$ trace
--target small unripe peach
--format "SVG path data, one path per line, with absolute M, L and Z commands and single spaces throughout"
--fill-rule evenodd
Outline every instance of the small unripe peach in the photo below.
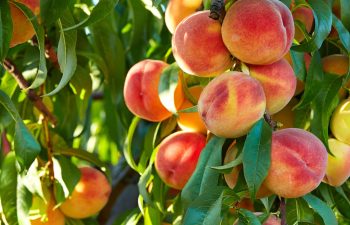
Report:
M 159 146 L 159 149 L 156 155 L 155 163 L 155 167 L 161 179 L 169 186 L 176 189 L 181 190 L 186 184 L 189 179 L 193 173 L 196 167 L 200 154 L 202 150 L 206 144 L 206 137 L 200 133 L 180 131 L 172 134 L 163 140 Z
M 250 71 L 250 75 L 259 81 L 262 85 L 266 98 L 266 108 L 267 112 L 271 115 L 279 112 L 282 108 L 286 106 L 293 96 L 295 92 L 296 86 L 297 81 L 292 68 L 286 59 L 282 59 L 278 61 L 269 65 L 253 65 L 249 66 Z
M 350 156 L 350 146 L 335 139 L 329 139 L 328 143 L 329 145 L 330 150 L 333 155 L 328 154 L 328 162 L 327 166 L 326 175 L 324 179 L 324 181 L 330 185 L 335 187 L 340 186 L 350 177 L 350 162 L 349 164 Z
M 190 113 L 179 112 L 178 115 L 177 122 L 180 128 L 185 131 L 199 132 L 205 134 L 207 133 L 207 130 L 198 112 L 194 112 Z M 189 88 L 189 91 L 192 96 L 198 101 L 200 95 L 203 89 L 201 86 L 196 86 Z M 181 110 L 195 106 L 187 99 L 186 98 L 180 107 L 179 110 Z
M 124 96 L 125 102 L 129 110 L 134 114 L 146 120 L 157 122 L 164 120 L 172 115 L 163 105 L 160 100 L 158 93 L 158 88 L 163 69 L 164 69 L 169 65 L 161 61 L 146 59 L 135 64 L 128 72 L 124 85 Z M 175 104 L 180 105 L 183 100 L 183 95 L 182 90 L 180 82 L 175 91 Z
M 232 66 L 231 54 L 225 46 L 222 40 L 221 33 L 221 25 L 219 21 L 209 18 L 209 11 L 207 10 L 195 13 L 183 20 L 177 27 L 172 38 L 172 48 L 174 57 L 180 68 L 185 72 L 189 74 L 206 77 L 218 75 L 227 70 Z
M 231 53 L 240 60 L 249 64 L 262 65 L 270 64 L 279 60 L 288 52 L 292 44 L 294 33 L 294 23 L 292 15 L 289 9 L 281 2 L 277 0 L 237 0 L 228 10 L 225 16 L 222 27 L 222 35 L 224 43 Z
M 330 127 L 333 134 L 338 140 L 347 144 L 350 145 L 350 99 L 349 99 L 342 101 L 337 107 L 333 113 L 331 120 L 331 125 Z
M 80 167 L 81 177 L 70 197 L 63 202 L 60 207 L 61 211 L 67 216 L 69 217 L 78 219 L 85 218 L 92 216 L 99 212 L 106 204 L 109 198 L 111 191 L 111 186 L 108 181 L 106 177 L 103 173 L 96 169 L 91 167 Z
M 295 128 L 288 128 L 274 132 L 272 136 L 271 153 L 271 165 L 264 183 L 271 191 L 282 197 L 289 198 L 298 198 L 312 191 L 317 188 L 325 175 L 327 163 L 327 150 L 321 141 L 313 134 L 304 130 Z
M 239 137 L 245 135 L 251 128 L 264 114 L 266 106 L 266 98 L 262 86 L 256 79 L 241 72 L 234 71 L 232 72 L 227 72 L 213 79 L 204 89 L 198 101 L 198 110 L 208 130 L 218 136 L 229 138 Z

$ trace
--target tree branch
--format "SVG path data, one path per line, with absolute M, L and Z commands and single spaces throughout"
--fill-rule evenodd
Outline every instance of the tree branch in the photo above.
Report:
M 210 9 L 210 15 L 209 17 L 215 20 L 219 20 L 222 23 L 225 13 L 224 0 L 212 0 L 211 6 Z
M 41 96 L 37 95 L 35 91 L 31 89 L 28 89 L 29 85 L 30 84 L 26 81 L 21 72 L 18 71 L 15 66 L 10 60 L 6 59 L 5 59 L 3 63 L 4 68 L 12 75 L 17 82 L 19 86 L 26 94 L 29 100 L 33 102 L 34 106 L 41 112 L 42 112 L 44 116 L 48 118 L 48 119 L 52 124 L 54 127 L 57 123 L 57 119 L 56 118 L 49 110 L 43 102 Z

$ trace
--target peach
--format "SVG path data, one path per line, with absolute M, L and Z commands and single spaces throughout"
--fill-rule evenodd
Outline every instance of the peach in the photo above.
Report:
M 346 99 L 341 102 L 337 107 L 333 113 L 331 120 L 330 127 L 332 132 L 336 139 L 337 139 L 342 142 L 347 144 L 350 145 L 350 131 L 349 133 L 350 127 L 350 99 Z
M 214 76 L 218 75 L 227 70 L 232 66 L 231 54 L 225 46 L 222 40 L 221 33 L 221 25 L 219 21 L 209 18 L 210 11 L 206 10 L 195 13 L 183 20 L 177 27 L 172 38 L 172 44 L 173 54 L 176 61 L 181 69 L 188 74 L 206 77 Z
M 200 133 L 180 131 L 170 135 L 163 140 L 159 146 L 159 150 L 156 154 L 155 163 L 155 167 L 161 179 L 169 186 L 175 189 L 181 190 L 186 184 L 189 179 L 193 173 L 196 167 L 201 151 L 205 147 L 206 143 L 206 137 Z
M 162 71 L 169 65 L 161 61 L 147 59 L 137 63 L 128 71 L 124 85 L 124 97 L 126 105 L 131 112 L 136 115 L 143 119 L 155 122 L 163 121 L 172 115 L 163 105 L 160 100 L 158 93 L 158 87 Z M 176 89 L 175 94 L 175 104 L 180 105 L 183 100 L 183 95 L 182 90 L 180 82 Z
M 61 211 L 57 208 L 55 208 L 55 201 L 52 196 L 46 205 L 43 207 L 45 207 L 45 211 L 39 218 L 31 219 L 31 225 L 65 225 L 65 218 Z M 39 212 L 44 205 L 44 201 L 39 198 L 38 196 L 34 196 L 33 199 L 32 210 L 34 207 L 34 210 L 39 209 Z
M 21 3 L 27 6 L 34 14 L 34 15 L 38 16 L 40 13 L 40 0 L 15 0 L 13 1 Z
M 317 188 L 325 175 L 327 163 L 327 150 L 321 141 L 313 134 L 304 130 L 295 128 L 288 128 L 274 132 L 272 136 L 271 153 L 271 165 L 264 183 L 266 187 L 279 196 L 287 198 L 298 198 L 308 193 Z
M 10 2 L 10 10 L 13 26 L 12 37 L 10 41 L 10 47 L 13 47 L 17 45 L 25 42 L 31 39 L 35 33 L 34 29 L 30 21 L 25 15 L 14 3 Z
M 294 20 L 298 20 L 300 22 L 304 24 L 305 28 L 308 33 L 311 31 L 314 20 L 312 9 L 307 7 L 297 7 L 292 13 Z M 299 42 L 301 42 L 305 38 L 302 30 L 297 26 L 295 26 L 295 34 L 294 38 Z
M 232 190 L 236 185 L 238 180 L 239 174 L 242 169 L 242 165 L 237 165 L 239 166 L 234 167 L 231 173 L 225 174 L 224 173 L 224 178 L 229 188 L 230 187 Z M 228 150 L 225 155 L 224 162 L 226 164 L 235 159 L 237 154 L 238 149 L 235 147 L 233 147 Z M 256 198 L 260 199 L 271 195 L 272 193 L 263 183 L 256 194 Z
M 165 13 L 165 23 L 170 33 L 174 33 L 175 29 L 177 26 L 183 19 L 192 14 L 201 6 L 202 2 L 202 0 L 170 0 L 167 6 Z
M 198 112 L 187 113 L 179 112 L 178 115 L 177 122 L 180 128 L 185 131 L 199 132 L 205 134 L 207 133 L 207 130 L 204 123 L 203 123 Z M 203 89 L 201 86 L 196 86 L 189 88 L 189 91 L 192 96 L 198 101 L 200 95 Z M 180 110 L 195 106 L 187 99 L 186 98 L 180 107 L 179 110 Z
M 295 107 L 298 103 L 298 101 L 296 98 L 292 98 L 290 102 L 280 111 L 272 116 L 272 120 L 279 122 L 282 124 L 282 129 L 288 128 L 292 128 L 294 127 L 295 117 L 295 112 L 293 111 L 294 105 Z
M 324 179 L 325 182 L 332 186 L 338 187 L 339 186 L 340 186 L 347 181 L 346 180 L 350 177 L 350 162 L 349 164 L 350 156 L 350 146 L 335 139 L 329 139 L 328 142 L 330 150 L 334 156 L 328 154 L 328 162 L 326 171 L 326 175 Z
M 275 215 L 272 215 L 272 213 L 262 225 L 281 225 L 281 219 L 279 218 Z M 263 213 L 257 212 L 253 213 L 257 216 L 261 215 Z M 234 225 L 238 225 L 239 224 L 237 219 L 236 222 L 235 221 Z
M 67 216 L 73 218 L 80 219 L 89 217 L 97 213 L 106 205 L 110 195 L 111 191 L 111 186 L 106 177 L 103 173 L 96 169 L 91 167 L 80 167 L 81 177 L 70 197 L 63 202 L 60 207 L 61 211 Z
M 250 71 L 250 75 L 259 81 L 263 87 L 266 98 L 266 109 L 271 115 L 276 113 L 286 106 L 293 96 L 295 92 L 297 80 L 294 74 L 294 71 L 286 59 L 282 59 L 278 61 L 269 65 L 253 65 L 249 66 Z
M 248 133 L 251 128 L 264 114 L 266 106 L 266 100 L 263 88 L 260 83 L 256 79 L 241 72 L 234 71 L 230 72 L 227 72 L 213 79 L 204 89 L 198 101 L 198 111 L 208 130 L 218 136 L 229 138 L 233 138 L 242 136 Z
M 294 33 L 294 23 L 292 15 L 289 9 L 284 4 L 277 0 L 238 0 L 228 9 L 222 25 L 222 36 L 225 44 L 233 56 L 246 63 L 258 65 L 265 65 L 270 64 L 279 60 L 288 52 L 292 44 Z

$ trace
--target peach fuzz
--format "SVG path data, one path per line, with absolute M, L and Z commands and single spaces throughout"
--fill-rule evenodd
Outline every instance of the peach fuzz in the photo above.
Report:
M 239 174 L 242 169 L 242 165 L 238 165 L 232 169 L 232 172 L 227 174 L 224 174 L 224 178 L 226 182 L 226 183 L 232 190 L 236 185 L 238 180 Z M 232 161 L 236 158 L 237 152 L 238 151 L 236 147 L 232 147 L 226 152 L 224 160 L 224 164 L 226 164 Z M 256 194 L 256 198 L 258 199 L 266 197 L 271 195 L 272 193 L 263 183 Z
M 281 219 L 279 218 L 275 215 L 273 215 L 271 214 L 262 225 L 281 225 Z M 261 215 L 263 213 L 257 212 L 253 213 L 257 216 Z M 234 225 L 238 225 L 239 224 L 237 219 L 235 223 L 234 224 Z
M 179 112 L 178 115 L 177 122 L 180 128 L 185 131 L 199 132 L 205 134 L 207 133 L 207 130 L 204 123 L 203 123 L 198 112 L 187 113 Z M 192 96 L 198 101 L 200 95 L 203 89 L 203 87 L 199 86 L 195 86 L 190 88 L 189 87 L 189 91 Z M 181 110 L 195 106 L 187 99 L 186 98 L 180 107 L 179 110 Z
M 272 136 L 271 153 L 271 165 L 264 183 L 270 190 L 281 197 L 290 198 L 298 198 L 312 191 L 319 186 L 325 174 L 326 170 L 328 153 L 322 142 L 313 134 L 304 130 L 295 128 L 288 128 L 274 132 Z
M 51 197 L 47 204 L 45 214 L 43 217 L 35 218 L 37 219 L 30 220 L 30 224 L 33 225 L 65 225 L 65 218 L 62 212 L 57 208 L 55 208 L 55 200 Z M 40 204 L 36 206 L 39 207 L 41 207 L 40 203 L 42 201 L 37 199 L 40 197 L 34 196 L 33 200 L 33 204 Z M 35 202 L 38 200 L 38 203 Z
M 219 21 L 209 18 L 209 11 L 208 10 L 195 13 L 183 20 L 177 27 L 172 38 L 172 48 L 174 57 L 180 68 L 185 72 L 189 74 L 205 77 L 209 77 L 218 75 L 227 70 L 232 66 L 231 54 L 225 46 L 222 40 L 221 33 L 221 25 Z
M 183 19 L 192 14 L 201 6 L 202 2 L 202 0 L 170 0 L 167 6 L 165 13 L 165 23 L 170 33 L 174 33 L 175 30 L 177 26 Z
M 333 54 L 322 58 L 322 63 L 323 71 L 329 73 L 340 76 L 343 76 L 348 73 L 349 63 L 349 59 L 347 56 L 339 54 Z M 346 90 L 342 87 L 339 91 L 339 97 L 343 99 L 346 95 Z M 346 85 L 347 88 L 350 88 L 350 80 Z
M 331 120 L 330 127 L 332 132 L 336 139 L 337 139 L 342 142 L 347 144 L 350 145 L 350 99 L 346 99 L 339 104 L 333 113 Z
M 312 9 L 307 7 L 297 7 L 292 13 L 294 20 L 297 20 L 303 24 L 304 24 L 305 28 L 308 33 L 311 31 L 314 20 Z M 295 29 L 295 33 L 294 38 L 299 42 L 301 42 L 305 38 L 302 30 L 296 24 Z
M 290 102 L 280 111 L 272 116 L 272 120 L 276 121 L 282 124 L 282 127 L 279 129 L 292 128 L 294 127 L 295 117 L 295 112 L 293 111 L 294 105 L 295 107 L 298 103 L 298 101 L 296 98 L 292 98 Z
M 191 132 L 179 131 L 168 136 L 160 143 L 158 151 L 156 154 L 155 163 L 155 167 L 158 174 L 163 181 L 169 186 L 175 189 L 182 190 L 193 173 L 196 167 L 201 151 L 205 147 L 206 143 L 206 137 L 199 133 Z
M 9 1 L 10 6 L 10 10 L 13 26 L 12 37 L 10 41 L 10 47 L 13 47 L 19 44 L 21 44 L 29 40 L 34 36 L 35 32 L 33 27 L 30 21 L 25 15 L 14 3 L 10 2 Z
M 231 71 L 232 72 L 227 72 L 213 79 L 204 89 L 198 101 L 198 111 L 208 130 L 218 136 L 228 138 L 233 138 L 242 136 L 248 133 L 251 128 L 264 114 L 266 106 L 266 100 L 263 88 L 260 83 L 256 79 L 241 72 Z
M 270 64 L 279 60 L 288 52 L 292 44 L 294 33 L 294 23 L 292 15 L 289 9 L 284 4 L 277 0 L 238 0 L 228 9 L 222 25 L 222 36 L 225 44 L 233 56 L 246 63 L 258 65 L 265 65 Z
M 332 186 L 337 187 L 343 185 L 350 176 L 350 162 L 349 164 L 350 156 L 350 146 L 335 139 L 329 139 L 328 142 L 330 150 L 333 155 L 328 154 L 328 162 L 326 171 L 326 175 L 324 179 L 324 183 L 325 182 Z
M 158 93 L 158 87 L 162 71 L 169 65 L 159 60 L 153 60 L 147 59 L 137 63 L 128 71 L 124 85 L 124 97 L 126 105 L 131 112 L 135 115 L 139 116 L 140 118 L 154 122 L 158 122 L 164 120 L 172 115 L 163 105 L 160 100 Z M 175 94 L 175 104 L 179 106 L 182 102 L 184 97 L 183 96 L 182 90 L 180 82 L 176 89 Z
M 67 216 L 69 217 L 78 219 L 85 218 L 92 216 L 99 212 L 107 203 L 108 200 L 111 193 L 111 186 L 106 177 L 103 173 L 96 169 L 91 167 L 83 167 L 79 168 L 81 173 L 81 177 L 70 197 L 63 202 L 60 207 L 61 211 Z
M 278 61 L 269 65 L 253 65 L 249 66 L 250 71 L 250 75 L 259 81 L 263 87 L 266 98 L 266 109 L 269 113 L 271 115 L 276 113 L 286 106 L 291 99 L 294 95 L 296 87 L 297 80 L 294 74 L 294 71 L 286 59 L 282 59 Z

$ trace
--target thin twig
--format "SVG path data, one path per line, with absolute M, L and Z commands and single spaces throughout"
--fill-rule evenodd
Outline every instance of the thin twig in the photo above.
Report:
M 272 120 L 271 116 L 267 113 L 265 113 L 264 116 L 265 121 L 268 123 L 273 130 L 274 132 L 277 128 L 277 122 L 273 120 Z
M 47 151 L 48 158 L 47 167 L 49 170 L 49 177 L 51 181 L 54 181 L 55 178 L 54 177 L 53 158 L 53 149 L 52 144 L 51 137 L 48 124 L 48 118 L 46 117 L 44 117 L 43 122 L 43 130 L 46 143 Z
M 218 20 L 222 23 L 225 13 L 224 0 L 212 0 L 212 1 L 210 9 L 210 13 L 209 17 L 215 20 Z
M 286 203 L 284 198 L 282 197 L 281 196 L 280 205 L 281 221 L 281 225 L 287 225 L 286 218 Z
M 43 102 L 41 96 L 37 95 L 35 91 L 31 89 L 28 89 L 29 85 L 29 84 L 25 79 L 20 71 L 17 70 L 15 66 L 10 60 L 6 59 L 5 59 L 3 63 L 4 68 L 12 75 L 17 82 L 20 88 L 25 91 L 26 94 L 29 100 L 33 102 L 34 106 L 41 112 L 42 112 L 45 118 L 46 116 L 53 126 L 57 125 L 57 120 L 56 118 L 49 110 Z

